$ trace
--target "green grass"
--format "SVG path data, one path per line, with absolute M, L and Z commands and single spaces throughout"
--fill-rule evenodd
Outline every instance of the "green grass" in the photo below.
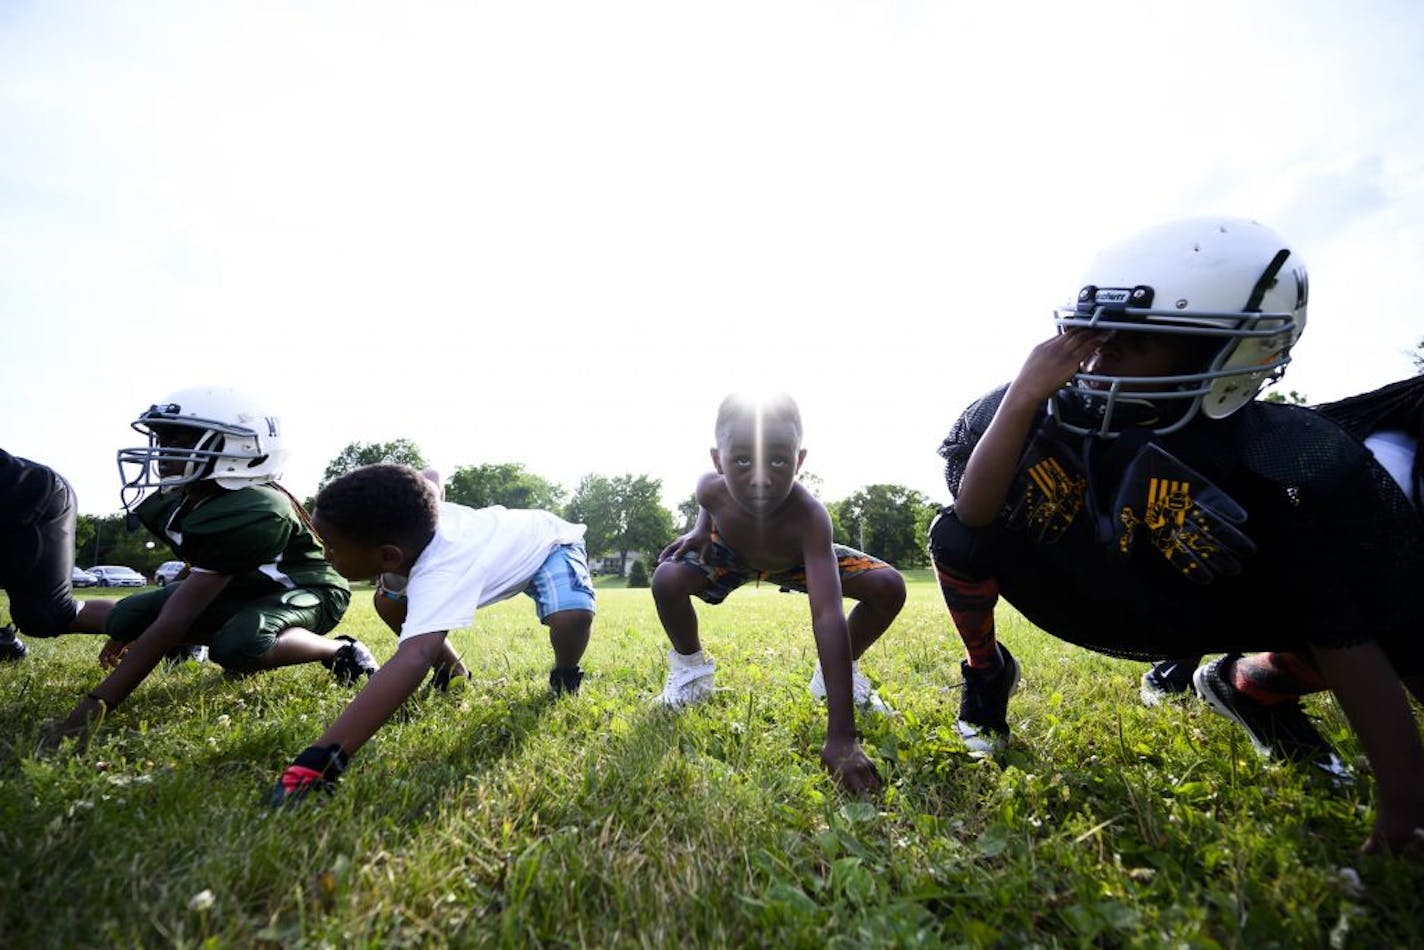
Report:
M 111 719 L 85 754 L 34 755 L 44 721 L 63 715 L 99 678 L 94 637 L 32 643 L 28 661 L 0 669 L 0 944 L 16 947 L 90 945 L 768 945 L 1422 945 L 1421 864 L 1358 856 L 1371 816 L 1368 787 L 1333 791 L 1298 771 L 1259 761 L 1237 730 L 1195 704 L 1150 711 L 1135 702 L 1142 665 L 1115 661 L 1059 644 L 1005 611 L 1000 631 L 1024 664 L 1024 684 L 1010 707 L 1016 738 L 1001 761 L 970 756 L 953 732 L 959 652 L 933 584 L 915 575 L 905 613 L 862 665 L 901 716 L 863 722 L 864 741 L 888 785 L 873 803 L 844 798 L 818 767 L 825 713 L 805 691 L 814 657 L 805 599 L 766 588 L 740 591 L 720 608 L 699 608 L 723 693 L 675 719 L 648 708 L 665 675 L 665 644 L 647 591 L 603 588 L 583 695 L 557 703 L 546 698 L 547 640 L 523 597 L 483 611 L 475 628 L 452 636 L 475 674 L 469 687 L 420 698 L 357 756 L 336 797 L 292 813 L 269 813 L 262 799 L 279 770 L 339 712 L 351 695 L 315 666 L 231 681 L 209 664 L 155 674 Z M 395 647 L 361 592 L 343 626 L 385 657 Z M 1311 700 L 1326 730 L 1348 756 L 1360 749 L 1329 700 Z M 1338 868 L 1354 867 L 1365 885 L 1358 895 L 1340 883 Z

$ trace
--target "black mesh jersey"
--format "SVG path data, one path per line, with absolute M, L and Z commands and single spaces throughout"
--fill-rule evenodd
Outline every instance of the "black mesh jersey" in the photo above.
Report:
M 1341 647 L 1378 639 L 1402 672 L 1424 672 L 1424 525 L 1396 484 L 1357 439 L 1317 412 L 1301 407 L 1255 401 L 1222 421 L 1200 417 L 1176 433 L 1160 436 L 1130 433 L 1115 439 L 1077 436 L 1060 429 L 1044 412 L 1027 448 L 1002 516 L 976 543 L 987 563 L 974 565 L 976 573 L 995 575 L 1005 598 L 1040 628 L 1060 638 L 1113 655 L 1145 658 L 1221 652 Z M 950 493 L 957 492 L 965 465 L 1002 399 L 1006 386 L 969 406 L 940 448 Z

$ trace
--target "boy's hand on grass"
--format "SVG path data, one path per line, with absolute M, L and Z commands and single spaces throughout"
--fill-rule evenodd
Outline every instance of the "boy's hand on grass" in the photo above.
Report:
M 837 782 L 847 791 L 856 795 L 868 795 L 879 791 L 882 785 L 881 779 L 874 765 L 853 739 L 828 739 L 823 748 L 821 755 L 822 764 Z
M 81 744 L 87 745 L 87 740 L 102 722 L 108 710 L 102 703 L 86 696 L 64 720 L 52 723 L 44 731 L 38 747 L 39 751 L 51 751 L 58 748 L 66 739 L 81 740 Z
M 98 656 L 98 663 L 101 668 L 107 670 L 116 668 L 121 661 L 123 656 L 129 648 L 131 643 L 109 638 L 102 648 Z
M 1424 855 L 1424 815 L 1414 808 L 1393 809 L 1380 805 L 1373 828 L 1362 849 L 1367 854 Z
M 349 760 L 338 745 L 323 746 L 309 746 L 286 768 L 269 793 L 268 803 L 271 808 L 295 807 L 312 791 L 332 793 Z

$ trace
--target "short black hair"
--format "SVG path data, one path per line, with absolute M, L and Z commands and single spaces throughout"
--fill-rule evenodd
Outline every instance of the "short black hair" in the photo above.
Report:
M 795 430 L 797 441 L 801 440 L 803 428 L 799 408 L 794 400 L 784 392 L 761 394 L 742 392 L 736 392 L 727 396 L 720 405 L 714 430 L 715 442 L 720 445 L 725 431 L 736 421 L 759 414 L 764 418 L 776 419 L 790 423 Z
M 414 467 L 393 463 L 378 463 L 358 468 L 330 482 L 319 491 L 315 503 L 315 516 L 328 526 L 353 541 L 375 544 L 396 544 L 403 547 L 422 545 L 433 536 L 438 520 L 439 504 L 433 485 Z

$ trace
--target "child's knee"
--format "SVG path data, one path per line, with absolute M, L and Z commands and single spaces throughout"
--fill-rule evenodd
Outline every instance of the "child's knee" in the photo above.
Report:
M 880 569 L 865 574 L 863 582 L 868 589 L 866 596 L 862 598 L 862 602 L 870 602 L 883 611 L 897 614 L 904 604 L 907 596 L 906 584 L 902 575 L 894 569 Z
M 650 581 L 651 591 L 656 600 L 661 600 L 688 597 L 697 590 L 704 579 L 700 573 L 692 568 L 674 561 L 665 561 L 657 566 Z
M 11 601 L 11 619 L 21 632 L 30 637 L 44 639 L 57 637 L 69 631 L 78 612 L 76 603 L 73 598 L 59 598 L 39 604 Z
M 945 508 L 937 515 L 929 529 L 928 544 L 931 556 L 936 566 L 962 570 L 967 570 L 974 559 L 976 531 L 963 525 L 958 519 L 952 508 Z
M 277 636 L 262 625 L 260 616 L 240 615 L 233 618 L 213 635 L 209 643 L 209 657 L 211 661 L 227 669 L 242 672 L 259 669 L 261 657 L 272 649 L 276 642 Z

